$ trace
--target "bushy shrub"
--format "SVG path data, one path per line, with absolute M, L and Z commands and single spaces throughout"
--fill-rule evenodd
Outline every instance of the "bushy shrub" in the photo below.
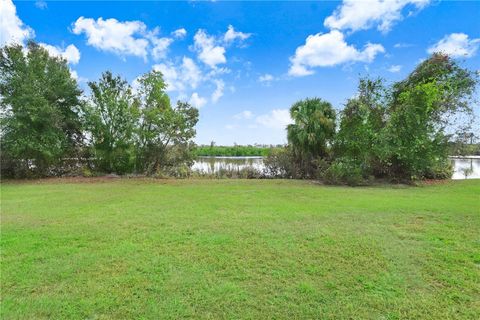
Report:
M 263 171 L 261 171 L 251 166 L 248 166 L 240 169 L 228 167 L 226 168 L 220 168 L 217 170 L 211 172 L 201 171 L 191 171 L 191 177 L 199 178 L 222 179 L 259 179 L 268 178 Z
M 173 166 L 165 166 L 158 169 L 154 175 L 158 178 L 180 178 L 182 179 L 190 177 L 192 174 L 192 172 L 189 166 L 183 163 Z
M 252 167 L 244 167 L 238 171 L 239 178 L 244 179 L 259 179 L 264 177 L 263 173 L 260 171 Z
M 445 159 L 444 161 L 440 161 L 431 167 L 430 167 L 426 173 L 425 178 L 432 179 L 449 179 L 452 177 L 453 173 L 453 167 L 450 161 L 451 160 Z
M 352 159 L 345 158 L 341 159 L 338 159 L 332 163 L 332 165 L 325 171 L 324 175 L 324 179 L 325 183 L 332 184 L 345 184 L 353 186 L 364 184 L 367 182 L 368 176 L 365 167 L 361 164 L 351 160 Z
M 83 167 L 81 171 L 81 175 L 84 177 L 93 177 L 95 175 L 93 171 L 88 167 Z
M 293 178 L 295 175 L 295 171 L 294 166 L 295 164 L 291 150 L 287 147 L 283 148 L 273 149 L 268 156 L 264 158 L 264 172 L 266 177 L 273 178 Z

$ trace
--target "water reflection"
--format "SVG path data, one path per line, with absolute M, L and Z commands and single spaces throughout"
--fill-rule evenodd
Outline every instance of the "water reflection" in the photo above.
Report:
M 469 157 L 451 157 L 452 164 L 454 168 L 454 173 L 452 179 L 480 179 L 480 156 L 471 156 Z M 465 177 L 465 172 L 467 169 L 471 173 Z
M 262 172 L 264 168 L 263 159 L 262 157 L 198 157 L 193 166 L 191 167 L 195 171 L 210 174 L 216 173 L 223 169 L 224 170 L 232 170 L 238 171 L 245 168 L 250 167 Z
M 263 171 L 264 168 L 263 157 L 198 157 L 191 169 L 195 171 L 207 174 L 217 173 L 221 170 L 231 170 L 238 171 L 248 167 L 254 168 L 258 171 Z M 480 156 L 472 156 L 470 157 L 451 157 L 452 164 L 454 168 L 454 173 L 451 179 L 465 179 L 465 169 L 471 169 L 471 173 L 467 177 L 467 179 L 480 179 Z

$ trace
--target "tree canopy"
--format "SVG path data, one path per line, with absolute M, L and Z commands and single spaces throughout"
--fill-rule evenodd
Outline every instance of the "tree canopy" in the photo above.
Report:
M 2 171 L 14 176 L 23 176 L 27 175 L 44 176 L 65 157 L 73 156 L 82 143 L 82 124 L 79 113 L 82 105 L 81 92 L 76 81 L 72 76 L 65 60 L 57 57 L 50 56 L 46 50 L 34 42 L 29 42 L 25 49 L 19 45 L 4 46 L 0 50 L 0 104 L 2 116 L 1 125 L 2 163 Z
M 0 83 L 2 166 L 2 175 L 15 177 L 44 176 L 62 172 L 63 162 L 69 159 L 77 162 L 74 167 L 82 166 L 85 159 L 92 170 L 101 173 L 144 173 L 155 174 L 166 169 L 169 174 L 176 174 L 179 166 L 183 170 L 191 165 L 193 157 L 195 126 L 198 121 L 198 110 L 185 102 L 179 102 L 173 107 L 165 90 L 166 86 L 161 72 L 152 71 L 140 77 L 135 91 L 126 80 L 108 71 L 104 72 L 99 80 L 89 82 L 90 96 L 84 97 L 65 60 L 61 58 L 51 56 L 42 46 L 30 41 L 25 49 L 20 45 L 2 46 L 0 53 Z

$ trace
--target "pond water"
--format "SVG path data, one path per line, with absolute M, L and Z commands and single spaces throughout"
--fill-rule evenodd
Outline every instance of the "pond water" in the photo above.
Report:
M 467 179 L 480 179 L 480 156 L 469 156 L 467 157 L 450 157 L 450 159 L 454 168 L 454 173 L 451 179 L 465 179 L 465 169 L 471 169 L 471 173 L 467 177 Z
M 222 169 L 229 170 L 240 170 L 247 167 L 252 167 L 260 172 L 265 168 L 262 157 L 198 157 L 191 169 L 195 171 L 210 174 L 215 173 Z M 480 179 L 480 156 L 470 156 L 468 157 L 450 157 L 454 168 L 454 173 L 451 179 L 465 179 L 464 170 L 470 168 L 473 170 L 467 177 L 467 179 Z
M 263 157 L 198 157 L 191 168 L 195 171 L 210 174 L 215 173 L 223 169 L 228 170 L 240 170 L 244 168 L 251 167 L 261 172 L 264 168 Z

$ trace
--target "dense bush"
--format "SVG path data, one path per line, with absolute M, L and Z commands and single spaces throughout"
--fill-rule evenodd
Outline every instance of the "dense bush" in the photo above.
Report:
M 339 130 L 335 136 L 334 147 L 334 154 L 335 158 L 350 159 L 350 163 L 355 163 L 362 164 L 371 174 L 376 173 L 379 177 L 383 172 L 380 157 L 384 146 L 381 142 L 381 132 L 384 127 L 387 120 L 387 114 L 388 92 L 380 79 L 373 80 L 367 79 L 360 79 L 357 97 L 349 99 L 345 107 L 340 114 L 340 121 Z
M 252 167 L 245 167 L 240 169 L 236 168 L 221 168 L 214 172 L 198 172 L 196 171 L 191 173 L 191 176 L 205 178 L 223 179 L 227 178 L 234 179 L 255 179 L 270 178 L 267 176 L 265 176 L 265 173 L 256 169 Z
M 363 163 L 354 160 L 350 158 L 339 158 L 334 161 L 328 168 L 325 172 L 323 176 L 325 182 L 329 184 L 345 184 L 353 186 L 359 185 L 363 184 L 369 180 L 368 170 Z
M 347 184 L 351 176 L 341 171 L 352 170 L 352 175 L 358 177 L 360 171 L 364 177 L 371 174 L 378 178 L 383 177 L 397 181 L 409 181 L 427 178 L 449 178 L 452 172 L 448 158 L 449 146 L 448 141 L 449 137 L 445 132 L 446 128 L 452 129 L 455 125 L 450 119 L 455 119 L 454 115 L 461 114 L 468 116 L 472 115 L 470 103 L 478 79 L 474 73 L 462 68 L 448 56 L 441 54 L 435 54 L 423 62 L 404 80 L 396 83 L 389 89 L 384 88 L 380 80 L 360 80 L 358 97 L 349 100 L 341 115 L 340 128 L 335 140 L 334 155 L 336 159 L 328 175 L 332 182 L 342 178 Z M 354 163 L 362 170 L 355 169 Z
M 387 169 L 389 176 L 398 179 L 412 180 L 425 178 L 438 171 L 449 172 L 448 149 L 448 137 L 445 132 L 446 128 L 451 129 L 455 124 L 452 120 L 456 119 L 455 115 L 473 116 L 470 104 L 477 82 L 476 74 L 460 67 L 454 60 L 443 54 L 434 54 L 433 56 L 420 64 L 405 80 L 394 84 L 392 90 L 392 101 L 388 110 L 390 118 L 383 131 L 383 144 L 390 148 L 382 157 L 388 165 Z
M 268 156 L 264 158 L 265 174 L 267 177 L 284 178 L 292 178 L 296 177 L 295 163 L 292 152 L 288 146 L 283 148 L 279 148 L 272 150 Z

